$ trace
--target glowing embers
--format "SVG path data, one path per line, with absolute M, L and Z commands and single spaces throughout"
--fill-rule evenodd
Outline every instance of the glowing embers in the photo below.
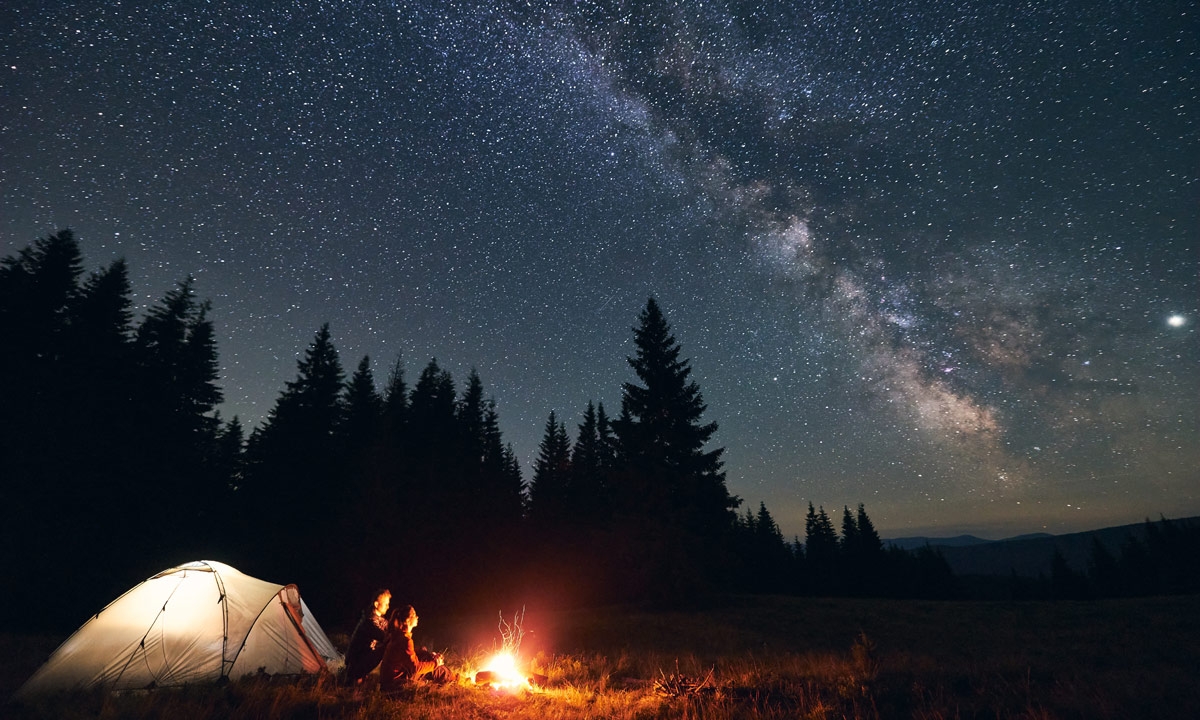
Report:
M 492 689 L 507 690 L 534 689 L 532 679 L 524 674 L 518 669 L 516 655 L 508 650 L 502 650 L 491 657 L 481 670 L 475 675 L 475 684 L 480 685 L 489 685 Z
M 537 690 L 546 683 L 546 676 L 524 673 L 519 669 L 517 657 L 524 631 L 522 626 L 524 617 L 524 607 L 520 612 L 515 614 L 511 622 L 506 621 L 501 613 L 498 627 L 501 637 L 501 648 L 484 665 L 475 675 L 475 684 L 503 691 Z

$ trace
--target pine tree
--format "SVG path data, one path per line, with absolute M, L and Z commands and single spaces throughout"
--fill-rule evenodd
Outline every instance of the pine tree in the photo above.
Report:
M 817 595 L 835 593 L 839 590 L 836 575 L 839 546 L 838 537 L 828 516 L 822 506 L 818 511 L 810 501 L 806 518 L 806 529 L 805 552 L 807 578 L 810 591 Z
M 409 411 L 409 392 L 405 378 L 405 370 L 402 358 L 398 357 L 395 362 L 389 374 L 386 388 L 383 394 L 383 409 L 385 432 L 389 446 L 395 446 L 399 450 L 400 440 L 406 428 Z
M 611 515 L 611 503 L 609 497 L 609 475 L 612 463 L 610 434 L 601 404 L 598 412 L 594 403 L 589 402 L 581 422 L 578 426 L 578 432 L 571 459 L 571 483 L 576 504 L 576 512 L 581 522 L 591 527 L 603 522 Z
M 411 483 L 411 439 L 409 435 L 410 398 L 403 361 L 399 356 L 392 366 L 382 398 L 383 402 L 379 446 L 373 460 L 372 489 L 359 502 L 366 506 L 375 506 L 380 513 L 393 513 L 399 501 L 400 491 Z M 363 587 L 362 592 L 369 592 L 372 587 Z
M 423 481 L 445 483 L 450 469 L 445 464 L 448 460 L 457 462 L 454 451 L 458 440 L 456 424 L 456 391 L 452 375 L 440 367 L 435 357 L 423 369 L 411 393 L 409 407 L 409 431 L 410 448 L 416 464 L 415 472 Z
M 403 557 L 410 538 L 404 530 L 396 531 L 396 522 L 405 501 L 404 490 L 409 483 L 405 452 L 407 447 L 408 389 L 404 379 L 404 365 L 399 356 L 393 363 L 382 395 L 376 388 L 368 357 L 364 357 L 348 383 L 344 399 L 346 409 L 342 432 L 346 443 L 347 467 L 342 498 L 342 509 L 335 526 L 343 559 L 335 568 L 335 575 L 343 590 L 354 596 L 364 596 L 382 584 L 389 584 L 397 569 L 396 558 Z
M 521 520 L 522 500 L 519 484 L 514 487 L 506 473 L 503 441 L 494 398 L 485 399 L 483 383 L 476 370 L 472 368 L 456 409 L 456 420 L 459 436 L 459 447 L 454 451 L 461 465 L 464 482 L 464 494 L 458 505 L 458 520 L 462 527 L 462 535 L 473 543 L 480 533 L 490 538 L 498 552 L 508 552 L 507 546 L 501 550 L 500 545 L 507 545 Z
M 344 410 L 342 394 L 344 374 L 327 324 L 323 324 L 297 364 L 297 378 L 288 382 L 264 423 L 251 434 L 246 453 L 248 461 L 245 493 L 251 517 L 256 518 L 255 526 L 246 529 L 258 532 L 248 540 L 272 561 L 308 575 L 313 571 L 303 568 L 301 558 L 323 540 L 310 529 L 320 525 L 327 507 L 333 502 L 343 461 L 339 430 Z
M 77 443 L 79 388 L 71 386 L 69 355 L 70 312 L 79 294 L 78 280 L 82 272 L 82 256 L 73 232 L 64 229 L 0 261 L 0 525 L 7 540 L 0 543 L 0 564 L 10 577 L 28 579 L 42 575 L 47 562 L 55 564 L 85 556 L 107 539 L 81 530 L 80 522 L 88 517 L 95 477 L 87 472 L 92 450 Z M 69 598 L 54 597 L 64 593 L 44 592 L 39 598 L 28 582 L 8 583 L 0 600 L 0 611 L 7 599 L 19 604 L 27 599 L 52 613 L 72 604 Z
M 73 458 L 52 446 L 49 439 L 63 437 L 61 425 L 74 412 L 72 394 L 59 384 L 65 370 L 62 360 L 68 349 L 65 339 L 70 329 L 70 313 L 80 292 L 78 282 L 82 272 L 82 253 L 71 230 L 62 230 L 0 261 L 0 374 L 0 471 L 0 476 L 28 479 L 29 501 L 41 505 L 40 490 L 65 489 L 54 485 L 79 470 L 69 465 Z M 14 496 L 0 500 L 16 501 L 15 489 Z
M 243 482 L 245 441 L 245 432 L 239 417 L 235 415 L 229 422 L 222 427 L 218 437 L 216 457 L 215 462 L 220 471 L 219 475 L 226 479 L 228 491 L 230 495 L 236 494 Z
M 193 433 L 203 428 L 210 433 L 215 430 L 208 415 L 224 398 L 216 383 L 219 373 L 214 329 L 207 315 L 211 305 L 207 302 L 198 303 L 193 293 L 194 280 L 189 277 L 165 294 L 162 300 L 150 310 L 136 332 L 136 350 L 141 375 L 139 383 L 145 391 L 145 406 L 150 416 L 185 433 Z
M 758 581 L 760 592 L 780 592 L 785 588 L 787 575 L 790 569 L 790 551 L 778 525 L 766 507 L 764 502 L 760 502 L 760 507 L 754 521 L 755 552 L 759 576 Z
M 174 517 L 172 528 L 160 528 L 160 537 L 142 534 L 149 547 L 157 547 L 168 541 L 181 544 L 175 551 L 200 550 L 215 531 L 207 521 L 214 511 L 210 504 L 223 480 L 214 476 L 210 460 L 220 428 L 214 410 L 224 397 L 217 383 L 219 370 L 214 326 L 208 316 L 210 303 L 197 301 L 190 276 L 168 291 L 149 311 L 136 330 L 133 349 L 136 365 L 135 392 L 139 405 L 137 434 L 142 444 L 140 454 L 146 464 L 140 477 L 142 489 L 128 506 L 140 510 L 145 516 Z
M 486 403 L 483 428 L 484 438 L 484 466 L 481 493 L 490 512 L 489 525 L 499 534 L 509 537 L 522 520 L 525 506 L 524 488 L 519 464 L 511 445 L 504 445 L 499 425 L 499 418 L 494 398 Z
M 570 443 L 564 424 L 560 422 L 553 411 L 549 415 L 534 467 L 534 472 L 530 487 L 530 516 L 536 530 L 545 535 L 547 540 L 556 541 L 559 530 L 574 519 L 572 515 Z
M 520 501 L 522 512 L 527 514 L 528 504 L 528 488 L 524 480 L 519 459 L 513 445 L 510 443 L 505 446 L 504 457 L 504 470 L 505 486 L 515 491 Z
M 328 459 L 334 449 L 334 441 L 343 418 L 344 407 L 342 397 L 344 375 L 336 349 L 333 344 L 328 324 L 324 324 L 317 332 L 302 358 L 297 363 L 298 373 L 296 379 L 287 382 L 284 390 L 251 444 L 256 456 L 267 452 L 267 458 L 254 457 L 255 462 L 264 460 L 283 462 L 289 457 L 316 455 Z M 298 468 L 305 462 L 298 459 L 289 463 Z
M 847 564 L 844 575 L 849 592 L 860 595 L 870 595 L 879 593 L 884 587 L 884 572 L 885 558 L 882 541 L 867 514 L 863 504 L 859 503 L 853 525 L 853 542 L 849 543 L 850 549 L 846 556 Z
M 74 364 L 78 372 L 88 375 L 90 379 L 103 379 L 107 381 L 100 389 L 116 386 L 128 393 L 123 375 L 130 362 L 132 313 L 131 292 L 127 266 L 124 260 L 116 260 L 101 272 L 92 273 L 84 284 L 71 308 L 70 316 L 72 356 L 78 359 Z
M 717 429 L 716 423 L 699 424 L 706 408 L 697 384 L 691 379 L 690 361 L 680 359 L 681 349 L 655 300 L 651 297 L 640 317 L 640 326 L 635 329 L 636 356 L 627 359 L 642 384 L 625 383 L 623 387 L 623 406 L 628 418 L 615 427 L 628 461 L 637 469 L 660 476 L 665 496 L 671 504 L 692 505 L 702 512 L 716 513 L 716 524 L 726 528 L 732 520 L 731 511 L 740 504 L 729 497 L 721 470 L 722 448 L 708 451 L 703 449 Z
M 333 517 L 362 512 L 375 512 L 377 507 L 354 507 L 354 501 L 366 493 L 364 486 L 373 481 L 372 474 L 378 471 L 377 456 L 382 430 L 384 409 L 383 400 L 376 388 L 369 357 L 364 355 L 354 373 L 346 384 L 342 400 L 343 408 L 338 429 L 338 450 L 344 454 L 344 464 L 341 469 L 342 481 L 330 498 L 332 505 L 325 510 Z M 343 523 L 355 524 L 355 518 L 343 518 Z
M 597 405 L 596 420 L 597 444 L 597 464 L 600 469 L 607 474 L 611 474 L 617 464 L 618 443 L 613 430 L 613 423 L 608 419 L 603 402 Z M 611 493 L 611 487 L 607 491 Z
M 870 558 L 879 558 L 883 551 L 883 542 L 866 512 L 864 504 L 859 503 L 857 510 L 857 526 L 860 544 L 865 557 Z
M 91 464 L 100 476 L 109 475 L 110 481 L 133 471 L 127 454 L 112 451 L 127 442 L 129 437 L 141 437 L 135 403 L 133 364 L 131 293 L 126 264 L 118 259 L 101 271 L 90 274 L 71 305 L 63 369 L 59 384 L 67 395 L 75 398 L 67 434 L 77 438 L 81 445 L 81 456 L 91 458 Z
M 345 410 L 341 424 L 341 433 L 348 447 L 354 448 L 355 460 L 361 460 L 361 454 L 373 445 L 382 421 L 384 403 L 376 388 L 368 356 L 363 356 L 346 386 L 344 401 Z
M 784 544 L 783 535 L 778 525 L 769 512 L 764 502 L 760 502 L 760 507 L 756 516 L 754 530 L 765 548 L 773 548 Z
M 721 580 L 731 564 L 728 544 L 740 499 L 729 495 L 721 462 L 722 448 L 705 450 L 718 425 L 700 422 L 706 408 L 698 384 L 692 380 L 690 362 L 681 358 L 681 349 L 656 301 L 650 297 L 634 331 L 635 355 L 627 359 L 641 384 L 624 383 L 621 416 L 613 425 L 620 456 L 620 469 L 614 476 L 616 502 L 632 524 L 629 540 L 647 546 L 657 568 L 640 559 L 639 577 L 666 595 L 684 595 Z
M 0 358 L 21 363 L 16 367 L 0 366 L 7 378 L 13 370 L 21 372 L 22 382 L 29 383 L 34 372 L 56 362 L 64 350 L 60 343 L 68 328 L 70 310 L 80 291 L 79 280 L 83 272 L 83 261 L 79 244 L 71 230 L 65 230 L 37 241 L 30 247 L 0 261 L 0 336 L 6 339 L 8 347 Z
M 109 487 L 136 472 L 128 454 L 113 452 L 131 437 L 141 437 L 135 398 L 133 363 L 131 292 L 126 264 L 119 259 L 102 271 L 91 274 L 76 297 L 70 311 L 67 355 L 60 383 L 68 395 L 76 398 L 69 435 L 77 438 L 81 448 L 81 456 L 89 458 L 101 484 Z
M 842 521 L 842 537 L 840 543 L 843 556 L 846 560 L 856 564 L 861 553 L 861 543 L 856 519 L 847 506 L 844 506 Z
M 466 385 L 456 407 L 456 418 L 460 436 L 462 457 L 466 465 L 466 472 L 477 478 L 482 471 L 485 458 L 485 414 L 487 410 L 482 381 L 473 367 L 468 376 Z

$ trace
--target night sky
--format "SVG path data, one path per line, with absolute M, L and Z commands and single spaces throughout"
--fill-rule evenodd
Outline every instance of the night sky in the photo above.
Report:
M 126 257 L 140 311 L 190 274 L 200 299 L 212 299 L 222 368 L 223 417 L 260 424 L 319 327 L 327 321 L 347 373 L 368 354 L 380 386 L 399 357 L 411 382 L 434 356 L 460 386 L 476 367 L 528 477 L 550 411 L 575 430 L 589 399 L 617 414 L 637 317 L 650 295 L 659 300 L 700 386 L 725 453 L 728 487 L 753 509 L 763 500 L 788 537 L 800 534 L 810 500 L 835 517 L 861 501 L 884 536 L 1064 532 L 1200 513 L 1200 290 L 1200 13 L 1192 2 L 1065 0 L 1058 2 L 734 2 L 65 2 L 9 0 L 0 15 L 0 257 L 67 226 L 80 237 L 89 272 Z

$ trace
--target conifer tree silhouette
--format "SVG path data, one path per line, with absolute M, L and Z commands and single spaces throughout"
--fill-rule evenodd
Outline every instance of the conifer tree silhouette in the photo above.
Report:
M 717 423 L 701 421 L 706 408 L 698 385 L 691 377 L 690 361 L 681 358 L 681 348 L 655 299 L 650 297 L 634 330 L 635 355 L 627 359 L 639 382 L 623 384 L 621 416 L 613 423 L 619 454 L 614 496 L 631 527 L 630 539 L 645 546 L 629 555 L 637 567 L 631 575 L 653 583 L 654 590 L 668 596 L 684 596 L 719 580 L 731 562 L 728 544 L 740 499 L 728 494 L 721 459 L 723 448 L 705 448 L 717 429 Z
M 564 424 L 557 419 L 556 413 L 552 411 L 547 419 L 537 458 L 534 463 L 534 471 L 530 485 L 530 520 L 536 530 L 547 542 L 559 542 L 562 529 L 572 520 L 571 489 L 571 446 Z
M 264 564 L 300 573 L 297 577 L 309 578 L 316 569 L 305 561 L 316 555 L 323 538 L 314 529 L 320 526 L 327 508 L 336 496 L 343 456 L 340 429 L 344 411 L 343 393 L 344 373 L 327 324 L 323 324 L 298 362 L 296 379 L 289 381 L 262 425 L 253 431 L 247 443 L 247 474 L 244 493 L 251 522 L 245 523 L 249 542 L 261 551 Z

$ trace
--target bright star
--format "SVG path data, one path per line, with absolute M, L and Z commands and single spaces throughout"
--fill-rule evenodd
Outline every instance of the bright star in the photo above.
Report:
M 1167 321 L 1168 325 L 1172 327 L 1181 327 L 1186 324 L 1187 320 L 1185 316 L 1178 314 L 1174 314 L 1169 317 Z

